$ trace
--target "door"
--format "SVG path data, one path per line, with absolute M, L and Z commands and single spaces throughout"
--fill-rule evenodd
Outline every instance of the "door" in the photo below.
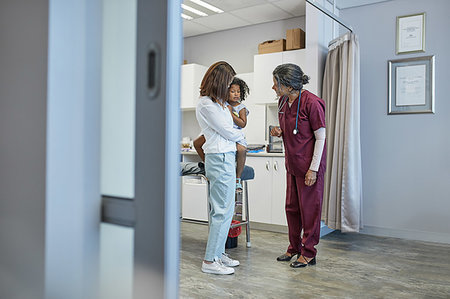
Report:
M 136 98 L 135 188 L 134 273 L 133 298 L 176 298 L 178 294 L 179 237 L 180 233 L 179 225 L 180 205 L 179 158 L 180 122 L 180 73 L 182 57 L 182 34 L 180 1 L 173 0 L 161 1 L 138 0 L 137 4 Z

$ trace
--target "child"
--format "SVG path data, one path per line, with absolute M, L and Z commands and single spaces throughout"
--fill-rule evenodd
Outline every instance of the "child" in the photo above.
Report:
M 234 123 L 234 128 L 241 129 L 245 127 L 247 122 L 247 116 L 249 112 L 245 105 L 241 104 L 249 93 L 249 89 L 246 83 L 242 79 L 235 77 L 230 85 L 227 104 L 232 116 Z M 236 158 L 236 192 L 242 192 L 241 175 L 245 165 L 247 147 L 237 142 L 236 147 L 237 147 Z M 204 160 L 204 155 L 202 147 L 206 140 L 202 134 L 194 142 L 194 147 L 201 158 Z

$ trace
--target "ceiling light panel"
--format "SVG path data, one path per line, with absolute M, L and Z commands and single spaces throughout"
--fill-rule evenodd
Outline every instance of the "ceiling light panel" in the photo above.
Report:
M 201 16 L 205 17 L 209 15 L 199 10 L 184 4 L 181 4 L 182 9 L 189 11 L 200 16 Z
M 194 18 L 190 16 L 185 14 L 181 13 L 181 17 L 184 19 L 188 20 L 192 20 Z
M 223 13 L 224 11 L 212 5 L 201 0 L 189 0 L 192 2 L 203 7 L 216 13 Z

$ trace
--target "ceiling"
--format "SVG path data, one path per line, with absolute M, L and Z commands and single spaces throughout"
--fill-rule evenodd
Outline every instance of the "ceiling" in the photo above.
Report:
M 205 2 L 217 7 L 224 11 L 223 13 L 216 13 L 201 6 L 190 0 L 183 0 L 183 4 L 202 11 L 208 14 L 208 16 L 199 16 L 182 8 L 182 13 L 192 18 L 192 20 L 183 19 L 183 31 L 184 37 L 188 37 L 224 30 L 263 23 L 303 16 L 305 15 L 305 0 L 202 0 Z M 336 6 L 340 9 L 382 2 L 388 0 L 336 0 Z M 334 0 L 326 0 L 331 3 Z

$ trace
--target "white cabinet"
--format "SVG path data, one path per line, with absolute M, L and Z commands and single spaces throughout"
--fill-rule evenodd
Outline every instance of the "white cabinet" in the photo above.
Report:
M 274 53 L 255 55 L 254 58 L 254 86 L 255 88 L 254 101 L 260 104 L 271 104 L 276 103 L 277 98 L 275 92 L 272 88 L 273 84 L 273 79 L 272 72 L 278 65 L 286 63 L 298 64 L 307 75 L 309 70 L 313 64 L 307 64 L 307 49 L 298 49 L 300 50 L 287 51 Z M 315 92 L 312 89 L 311 92 Z
M 198 101 L 199 95 L 199 90 L 203 77 L 207 70 L 207 67 L 197 64 L 187 64 L 181 66 L 181 109 L 195 109 Z
M 254 91 L 253 98 L 255 102 L 260 104 L 271 103 L 276 103 L 276 92 L 272 89 L 273 83 L 273 79 L 272 73 L 276 66 L 282 64 L 282 56 L 283 52 L 278 52 L 276 53 L 262 54 L 254 56 Z
M 249 206 L 250 221 L 270 224 L 274 224 L 287 226 L 285 214 L 285 202 L 286 180 L 286 174 L 284 161 L 284 157 L 247 157 L 246 164 L 254 168 L 255 172 L 255 179 L 248 182 Z
M 181 204 L 181 208 L 182 218 L 186 219 L 204 221 L 208 221 L 207 188 L 207 182 L 205 178 L 198 176 L 182 176 L 181 194 L 182 198 Z
M 285 210 L 286 186 L 286 176 L 285 159 L 282 157 L 273 157 L 272 160 L 272 201 L 271 212 L 272 210 L 271 222 L 272 224 L 283 225 L 287 226 Z
M 235 75 L 246 82 L 250 90 L 250 94 L 248 95 L 246 99 L 243 103 L 248 109 L 249 113 L 247 120 L 247 125 L 243 130 L 247 140 L 249 144 L 265 144 L 266 110 L 264 106 L 255 104 L 254 95 L 256 91 L 253 84 L 254 78 L 254 73 L 243 73 Z

